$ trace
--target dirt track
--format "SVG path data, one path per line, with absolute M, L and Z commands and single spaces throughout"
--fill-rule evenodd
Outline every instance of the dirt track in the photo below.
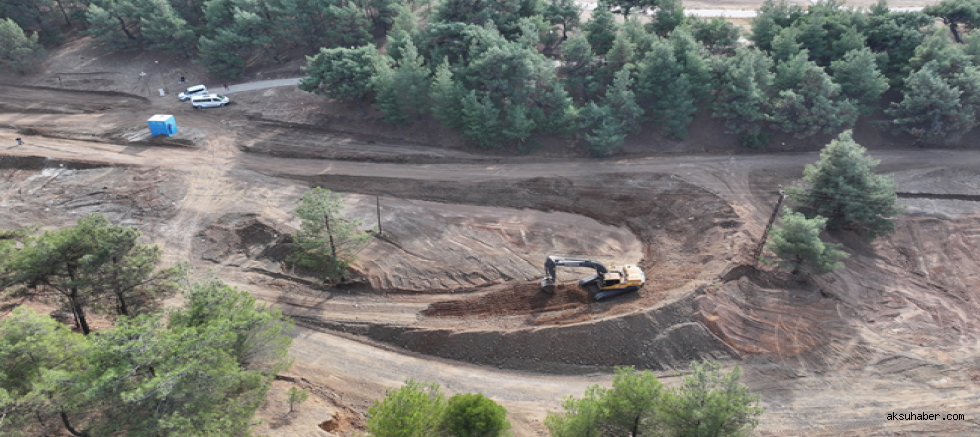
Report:
M 518 436 L 537 434 L 545 410 L 556 408 L 562 395 L 580 395 L 587 384 L 608 381 L 608 365 L 627 363 L 669 369 L 692 357 L 741 357 L 749 385 L 763 393 L 767 408 L 759 435 L 890 435 L 894 432 L 975 436 L 980 328 L 971 316 L 977 312 L 979 204 L 948 197 L 976 195 L 980 156 L 971 151 L 917 150 L 875 151 L 883 170 L 895 174 L 901 191 L 915 194 L 896 234 L 869 247 L 846 235 L 838 236 L 855 255 L 845 269 L 807 288 L 752 272 L 738 280 L 720 281 L 718 277 L 744 261 L 771 210 L 776 185 L 789 183 L 817 154 L 656 156 L 607 161 L 488 156 L 466 150 L 428 148 L 405 142 L 326 131 L 254 124 L 245 105 L 221 111 L 194 111 L 172 98 L 121 97 L 122 104 L 106 105 L 116 95 L 3 86 L 11 98 L 0 113 L 0 128 L 0 225 L 7 227 L 28 222 L 63 227 L 82 214 L 100 212 L 119 222 L 139 226 L 148 238 L 164 245 L 168 260 L 186 259 L 280 306 L 300 321 L 296 342 L 297 373 L 343 394 L 356 408 L 407 378 L 438 380 L 452 391 L 482 391 L 511 408 Z M 373 195 L 382 196 L 386 236 L 366 246 L 356 267 L 365 281 L 348 290 L 317 291 L 286 276 L 271 254 L 279 237 L 297 224 L 288 211 L 310 183 L 345 192 L 349 213 L 364 219 L 366 229 L 375 226 Z M 642 262 L 651 285 L 634 296 L 595 305 L 571 289 L 552 298 L 538 294 L 533 283 L 545 255 L 555 253 L 593 256 L 609 262 Z M 174 113 L 189 147 L 159 147 L 125 139 L 153 113 Z M 966 413 L 969 421 L 956 423 L 887 423 L 884 414 L 898 409 Z M 261 153 L 271 142 L 300 143 L 295 156 L 319 155 L 333 159 L 300 159 Z M 547 371 L 548 375 L 494 369 L 435 358 L 431 354 L 508 368 Z M 25 137 L 26 145 L 15 146 L 15 136 Z M 579 271 L 561 277 L 572 282 Z

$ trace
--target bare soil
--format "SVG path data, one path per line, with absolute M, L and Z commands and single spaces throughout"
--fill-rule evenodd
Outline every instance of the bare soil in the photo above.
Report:
M 281 88 L 242 93 L 230 107 L 197 112 L 171 95 L 156 97 L 151 90 L 176 87 L 176 76 L 198 74 L 179 60 L 148 54 L 100 55 L 82 39 L 57 50 L 37 77 L 0 79 L 5 99 L 0 112 L 0 226 L 64 227 L 87 213 L 103 213 L 113 222 L 139 227 L 146 241 L 162 245 L 167 262 L 191 261 L 196 275 L 215 274 L 296 318 L 293 370 L 276 383 L 255 432 L 270 435 L 350 435 L 363 427 L 361 415 L 372 401 L 408 378 L 439 381 L 449 393 L 480 391 L 508 407 L 516 436 L 542 435 L 545 412 L 559 408 L 561 396 L 580 395 L 589 384 L 608 383 L 612 366 L 628 365 L 657 370 L 668 385 L 676 384 L 690 360 L 715 359 L 744 367 L 746 384 L 762 394 L 767 408 L 756 435 L 977 435 L 976 392 L 980 385 L 979 326 L 975 319 L 980 281 L 980 205 L 977 201 L 979 156 L 970 150 L 920 149 L 860 127 L 857 135 L 896 179 L 905 209 L 894 234 L 871 243 L 844 232 L 826 235 L 853 254 L 840 271 L 806 281 L 754 264 L 750 257 L 773 208 L 778 187 L 795 183 L 815 152 L 755 154 L 736 149 L 710 117 L 700 117 L 688 143 L 666 142 L 648 131 L 632 138 L 626 155 L 606 160 L 581 159 L 576 145 L 554 140 L 526 157 L 510 151 L 483 152 L 425 123 L 405 131 L 378 124 L 377 113 L 364 116 L 327 99 Z M 381 204 L 381 232 L 362 249 L 349 279 L 332 287 L 283 263 L 291 250 L 290 234 L 300 225 L 290 211 L 310 185 L 342 192 L 347 215 L 363 220 L 363 230 L 377 233 L 377 204 Z M 639 263 L 649 280 L 641 291 L 597 304 L 573 284 L 588 270 L 560 270 L 561 288 L 551 296 L 538 290 L 543 258 L 551 254 L 584 256 L 611 263 Z M 181 134 L 168 142 L 141 136 L 147 118 L 156 113 L 175 114 Z M 887 412 L 908 410 L 966 414 L 967 421 L 888 422 Z M 312 399 L 287 415 L 283 394 L 292 385 L 312 391 Z

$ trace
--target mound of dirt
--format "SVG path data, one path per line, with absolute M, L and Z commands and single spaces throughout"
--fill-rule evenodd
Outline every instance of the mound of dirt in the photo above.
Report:
M 221 217 L 198 234 L 194 244 L 198 246 L 195 251 L 201 254 L 202 259 L 221 264 L 243 258 L 248 259 L 263 259 L 277 263 L 284 261 L 293 251 L 290 233 L 292 229 L 271 222 L 254 213 L 230 213 Z
M 593 301 L 588 292 L 573 284 L 560 284 L 553 294 L 542 292 L 539 284 L 524 284 L 516 286 L 494 287 L 504 289 L 482 293 L 478 296 L 469 296 L 462 299 L 432 303 L 427 309 L 420 313 L 426 316 L 437 317 L 455 317 L 520 315 L 563 310 L 585 306 L 589 305 Z

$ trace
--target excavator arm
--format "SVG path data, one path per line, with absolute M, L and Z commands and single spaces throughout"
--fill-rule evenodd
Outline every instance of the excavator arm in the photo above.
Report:
M 553 292 L 556 279 L 556 269 L 558 266 L 567 267 L 582 267 L 595 269 L 598 275 L 600 276 L 608 272 L 607 268 L 600 262 L 592 260 L 558 257 L 553 256 L 548 256 L 545 266 L 546 277 L 541 280 L 542 289 L 548 292 Z

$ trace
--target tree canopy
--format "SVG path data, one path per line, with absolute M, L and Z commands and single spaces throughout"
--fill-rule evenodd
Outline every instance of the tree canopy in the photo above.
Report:
M 343 276 L 351 262 L 355 260 L 357 250 L 361 248 L 370 235 L 359 230 L 360 220 L 347 218 L 341 214 L 342 202 L 339 195 L 323 188 L 317 187 L 304 194 L 294 212 L 301 221 L 301 229 L 292 237 L 297 246 L 296 252 L 291 261 L 320 273 L 327 278 L 338 278 Z
M 791 199 L 808 218 L 819 216 L 827 218 L 827 229 L 838 229 L 851 228 L 873 237 L 891 232 L 895 228 L 891 218 L 901 211 L 896 204 L 895 184 L 891 177 L 874 173 L 879 161 L 866 155 L 866 150 L 853 140 L 850 130 L 842 133 L 821 151 L 819 161 L 815 164 L 809 164 L 805 167 L 803 176 L 804 186 L 787 190 Z
M 780 224 L 774 228 L 766 246 L 776 255 L 781 266 L 791 268 L 794 275 L 804 270 L 817 275 L 831 272 L 842 266 L 841 260 L 847 257 L 847 254 L 840 250 L 837 245 L 825 243 L 820 239 L 820 234 L 826 227 L 827 219 L 819 216 L 809 218 L 788 208 L 782 211 Z
M 649 436 L 659 435 L 721 437 L 746 435 L 755 427 L 762 410 L 758 405 L 760 397 L 749 392 L 739 381 L 741 373 L 738 367 L 726 374 L 717 363 L 692 363 L 693 373 L 684 379 L 679 388 L 665 388 L 651 371 L 637 371 L 630 367 L 617 369 L 611 389 L 598 386 L 589 387 L 582 398 L 568 397 L 563 402 L 563 413 L 548 413 L 545 423 L 554 437 Z

